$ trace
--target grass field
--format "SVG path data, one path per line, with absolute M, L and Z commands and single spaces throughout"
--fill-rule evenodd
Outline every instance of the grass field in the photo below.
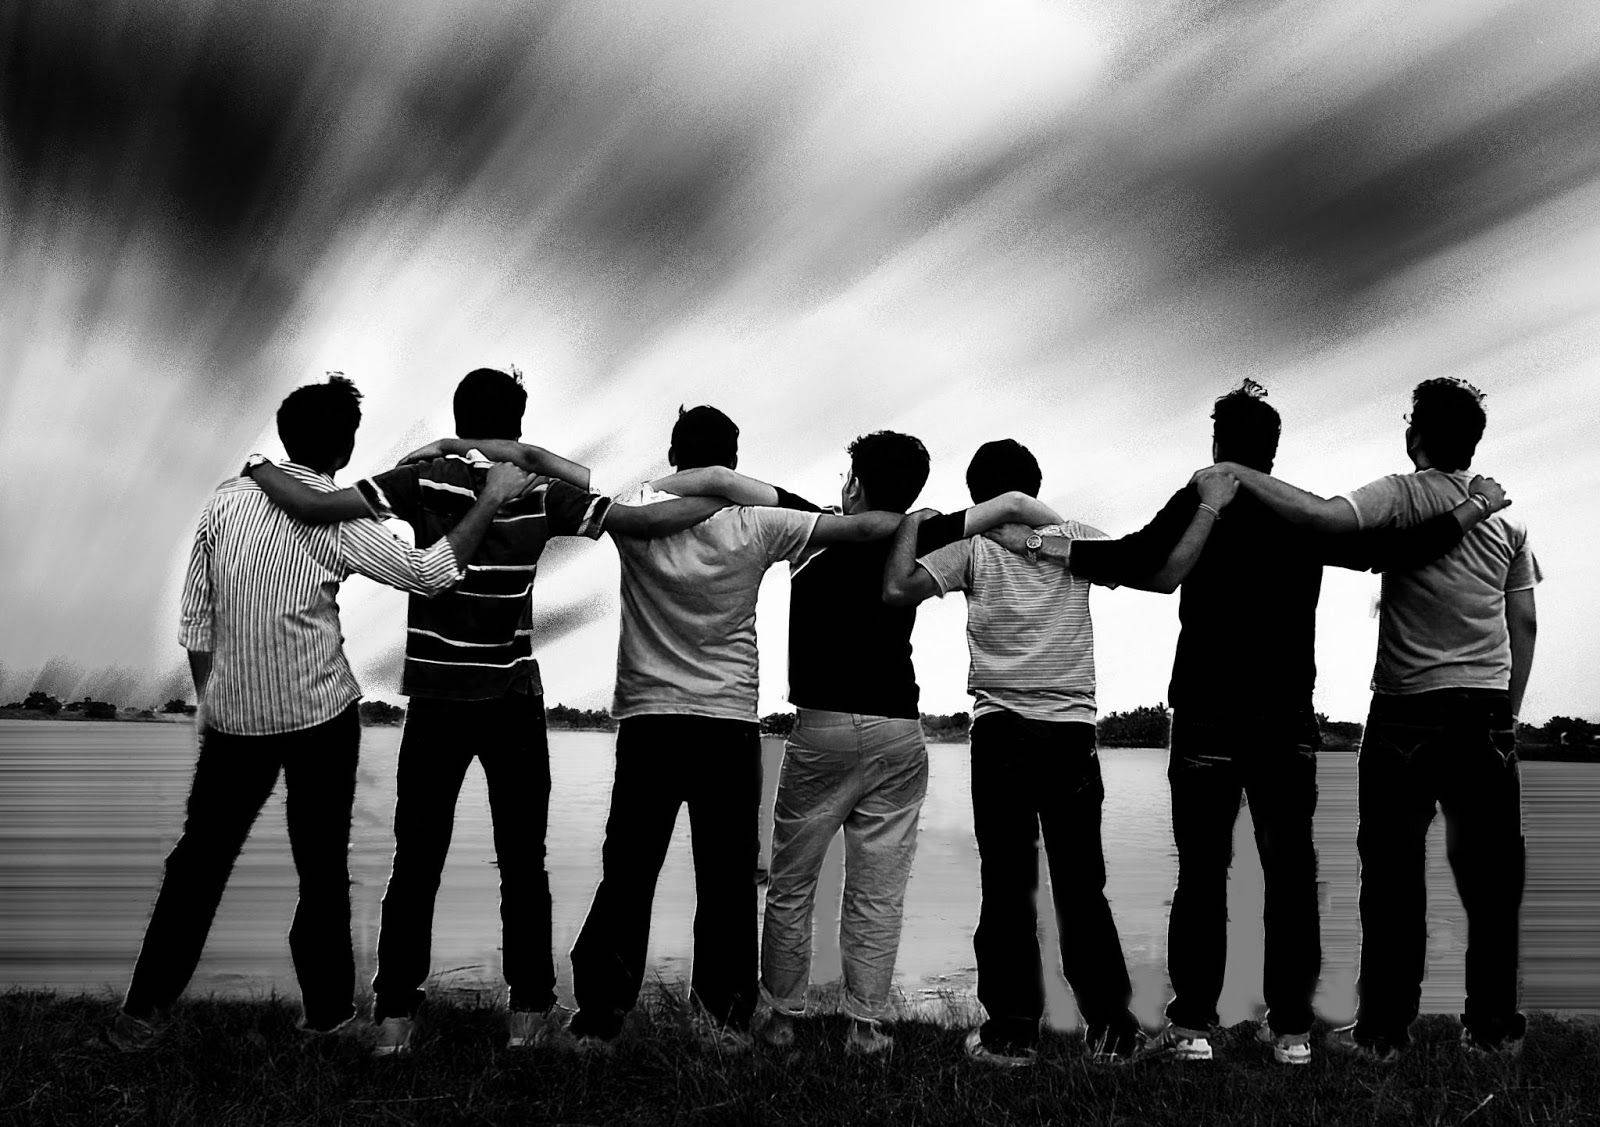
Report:
M 842 1050 L 843 1018 L 825 1016 L 803 1023 L 794 1050 L 725 1058 L 700 1050 L 676 996 L 659 990 L 633 1018 L 614 1056 L 596 1057 L 549 1050 L 506 1050 L 502 1012 L 473 998 L 429 1003 L 410 1058 L 372 1061 L 360 1044 L 347 1041 L 308 1046 L 294 1029 L 297 1007 L 288 1001 L 193 1000 L 183 1003 L 162 1042 L 146 1052 L 120 1055 L 98 1045 L 95 1035 L 116 1010 L 114 999 L 15 992 L 0 996 L 0 1123 L 160 1124 L 599 1123 L 944 1124 L 991 1123 L 1158 1124 L 1265 1123 L 1600 1124 L 1600 1029 L 1590 1023 L 1534 1015 L 1525 1052 L 1515 1061 L 1468 1059 L 1457 1049 L 1455 1022 L 1436 1016 L 1419 1023 L 1417 1044 L 1400 1064 L 1388 1069 L 1322 1054 L 1301 1070 L 1275 1065 L 1244 1024 L 1221 1034 L 1218 1060 L 1202 1066 L 1152 1062 L 1116 1069 L 1088 1065 L 1077 1037 L 1047 1034 L 1036 1068 L 1001 1072 L 967 1061 L 960 1052 L 962 1021 L 897 1023 L 889 1028 L 898 1042 L 889 1060 L 851 1058 Z

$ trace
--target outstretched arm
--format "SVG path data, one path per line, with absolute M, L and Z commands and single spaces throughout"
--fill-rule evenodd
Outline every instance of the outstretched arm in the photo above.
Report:
M 1010 491 L 987 501 L 976 504 L 966 510 L 962 535 L 968 537 L 984 534 L 1003 525 L 1012 524 L 1033 527 L 1062 523 L 1062 518 L 1052 508 L 1030 495 L 1019 491 Z
M 1537 619 L 1534 588 L 1506 592 L 1506 618 L 1511 655 L 1510 704 L 1513 717 L 1519 716 L 1532 665 L 1537 632 Z
M 1340 497 L 1324 498 L 1300 489 L 1258 470 L 1235 463 L 1225 462 L 1218 465 L 1234 475 L 1240 484 L 1285 520 L 1324 533 L 1356 532 L 1360 527 L 1356 513 L 1347 500 Z
M 929 598 L 940 594 L 940 589 L 929 572 L 917 564 L 917 548 L 918 530 L 923 522 L 936 514 L 934 510 L 924 509 L 906 515 L 899 523 L 885 570 L 882 594 L 884 602 L 893 606 L 914 606 Z
M 1411 570 L 1427 565 L 1453 549 L 1471 528 L 1512 503 L 1501 486 L 1493 479 L 1478 475 L 1470 483 L 1467 498 L 1453 509 L 1417 524 L 1405 527 L 1389 526 L 1325 538 L 1321 545 L 1321 557 L 1324 563 L 1356 570 L 1385 571 Z
M 1239 484 L 1236 478 L 1224 468 L 1213 466 L 1197 472 L 1191 480 L 1199 494 L 1199 502 L 1186 530 L 1160 569 L 1149 578 L 1148 582 L 1134 581 L 1129 585 L 1170 595 L 1184 581 L 1197 562 L 1208 538 L 1222 512 L 1237 493 Z
M 450 437 L 436 440 L 405 455 L 398 464 L 432 460 L 449 454 L 464 455 L 475 448 L 492 461 L 511 463 L 531 475 L 557 478 L 586 491 L 590 489 L 590 471 L 587 467 L 555 454 L 541 447 L 510 439 L 471 439 Z
M 718 497 L 739 505 L 774 506 L 779 505 L 779 490 L 775 487 L 722 466 L 712 466 L 681 471 L 650 482 L 651 489 L 674 494 L 680 497 Z
M 904 525 L 901 514 L 883 511 L 870 511 L 849 516 L 826 513 L 819 515 L 807 544 L 808 548 L 843 543 L 854 543 L 886 539 Z
M 271 501 L 294 519 L 310 524 L 326 524 L 372 516 L 371 510 L 356 488 L 346 488 L 331 492 L 320 492 L 309 487 L 270 462 L 246 467 L 246 474 L 251 477 Z
M 603 530 L 616 535 L 647 539 L 657 538 L 680 532 L 701 522 L 714 513 L 726 507 L 726 501 L 720 496 L 691 496 L 641 505 L 611 504 L 603 519 Z

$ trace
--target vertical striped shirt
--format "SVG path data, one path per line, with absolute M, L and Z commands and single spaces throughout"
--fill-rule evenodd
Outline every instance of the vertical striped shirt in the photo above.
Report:
M 555 479 L 539 478 L 530 490 L 501 508 L 457 587 L 434 599 L 414 597 L 410 600 L 402 690 L 405 695 L 458 700 L 494 699 L 514 691 L 542 694 L 542 683 L 532 644 L 531 593 L 543 548 L 553 536 L 579 536 L 595 539 L 601 534 L 610 500 Z M 399 467 L 358 483 L 357 488 L 376 517 L 400 517 L 412 526 L 418 546 L 437 543 L 473 505 L 491 464 L 475 451 L 469 457 L 449 456 Z
M 223 482 L 208 500 L 195 535 L 183 589 L 179 641 L 186 649 L 213 653 L 213 667 L 204 695 L 204 720 L 209 726 L 230 734 L 263 735 L 308 728 L 332 719 L 362 695 L 342 649 L 343 640 L 336 598 L 340 583 L 353 572 L 417 594 L 445 591 L 461 574 L 448 540 L 425 550 L 411 548 L 377 521 L 365 519 L 320 526 L 301 524 L 273 505 L 249 477 Z M 337 488 L 330 477 L 293 463 L 285 463 L 282 470 L 312 489 L 329 493 Z
M 1094 645 L 1089 603 L 1090 584 L 1053 559 L 1031 562 L 983 538 L 974 536 L 946 546 L 918 559 L 944 595 L 957 590 L 965 591 L 968 604 L 967 633 L 970 655 L 968 690 L 974 695 L 974 716 L 1004 710 L 1035 720 L 1095 722 L 1096 718 Z M 1105 533 L 1074 520 L 1043 531 L 1072 539 L 1105 539 Z

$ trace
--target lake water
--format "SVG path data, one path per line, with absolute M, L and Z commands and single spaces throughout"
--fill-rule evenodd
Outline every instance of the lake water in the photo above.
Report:
M 194 729 L 186 724 L 0 721 L 0 985 L 121 992 L 137 951 L 165 856 L 179 832 L 194 759 Z M 1522 918 L 1523 1004 L 1540 1009 L 1600 1011 L 1600 769 L 1590 764 L 1524 763 L 1524 820 L 1528 843 L 1528 878 Z M 978 858 L 971 832 L 968 748 L 931 745 L 931 774 L 917 859 L 908 891 L 897 982 L 911 1004 L 970 992 L 975 982 L 971 937 L 978 911 Z M 1104 833 L 1112 905 L 1136 990 L 1135 1010 L 1153 1024 L 1166 998 L 1165 929 L 1176 864 L 1170 833 L 1164 750 L 1103 750 L 1106 793 Z M 259 820 L 234 871 L 191 992 L 297 994 L 285 938 L 295 898 L 280 785 Z M 594 891 L 612 771 L 614 737 L 606 733 L 551 733 L 553 790 L 548 846 L 561 991 L 570 1002 L 569 951 Z M 497 887 L 482 776 L 474 764 L 463 790 L 434 924 L 435 985 L 464 989 L 500 985 Z M 1354 754 L 1324 753 L 1319 768 L 1321 794 L 1316 823 L 1324 953 L 1318 1012 L 1335 1021 L 1352 1015 L 1358 932 Z M 359 974 L 370 980 L 388 861 L 399 729 L 365 728 L 352 837 L 353 921 Z M 1222 1010 L 1226 1023 L 1254 1016 L 1260 1004 L 1261 876 L 1246 810 L 1240 816 L 1230 890 L 1230 954 Z M 1444 856 L 1442 822 L 1436 821 L 1429 848 L 1429 975 L 1422 1003 L 1429 1012 L 1457 1012 L 1461 1004 L 1465 923 Z M 651 964 L 668 979 L 687 977 L 694 897 L 686 817 L 681 817 L 657 894 L 651 941 Z M 836 840 L 819 896 L 814 982 L 838 979 L 839 844 Z M 1049 976 L 1051 1021 L 1068 1028 L 1077 1020 L 1057 967 Z M 782 743 L 767 740 L 765 852 Z M 1042 925 L 1054 950 L 1054 916 L 1045 911 Z

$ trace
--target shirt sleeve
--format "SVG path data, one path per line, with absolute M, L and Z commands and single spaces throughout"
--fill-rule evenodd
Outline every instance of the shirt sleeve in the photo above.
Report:
M 778 486 L 774 486 L 777 496 L 777 507 L 797 511 L 815 513 L 821 513 L 825 510 L 806 499 Z
M 1117 539 L 1084 538 L 1075 540 L 1071 547 L 1070 570 L 1081 578 L 1107 586 L 1116 586 L 1152 576 L 1162 568 L 1187 529 L 1198 507 L 1198 493 L 1192 486 L 1186 486 L 1173 495 L 1157 514 L 1141 529 Z
M 211 522 L 212 510 L 209 502 L 198 525 L 192 546 L 181 597 L 179 642 L 186 650 L 209 653 L 213 648 L 213 600 L 209 569 L 212 545 Z
M 971 581 L 972 541 L 965 538 L 944 546 L 918 559 L 916 563 L 929 573 L 939 590 L 941 597 L 954 591 L 969 589 Z
M 1390 475 L 1374 481 L 1342 496 L 1355 513 L 1359 530 L 1378 528 L 1397 523 L 1405 496 L 1402 483 L 1398 475 Z
M 1542 570 L 1528 542 L 1528 535 L 1524 532 L 1514 553 L 1504 586 L 1504 591 L 1509 592 L 1531 589 L 1543 580 Z
M 550 536 L 577 536 L 596 540 L 602 535 L 605 517 L 612 503 L 609 498 L 582 490 L 562 480 L 552 479 L 545 492 L 544 504 Z
M 417 464 L 407 464 L 384 472 L 358 482 L 356 487 L 374 517 L 379 520 L 397 518 L 411 523 L 421 510 L 421 484 L 422 467 Z
M 772 507 L 744 507 L 744 511 L 752 522 L 769 565 L 784 559 L 792 563 L 800 560 L 815 527 L 819 514 Z
M 419 549 L 405 543 L 375 519 L 357 519 L 336 524 L 340 562 L 349 570 L 390 586 L 424 596 L 435 595 L 453 586 L 465 574 L 446 535 L 426 549 Z
M 964 509 L 955 512 L 928 518 L 919 527 L 917 537 L 916 550 L 918 557 L 923 556 L 958 540 L 965 539 L 964 530 L 968 510 Z

